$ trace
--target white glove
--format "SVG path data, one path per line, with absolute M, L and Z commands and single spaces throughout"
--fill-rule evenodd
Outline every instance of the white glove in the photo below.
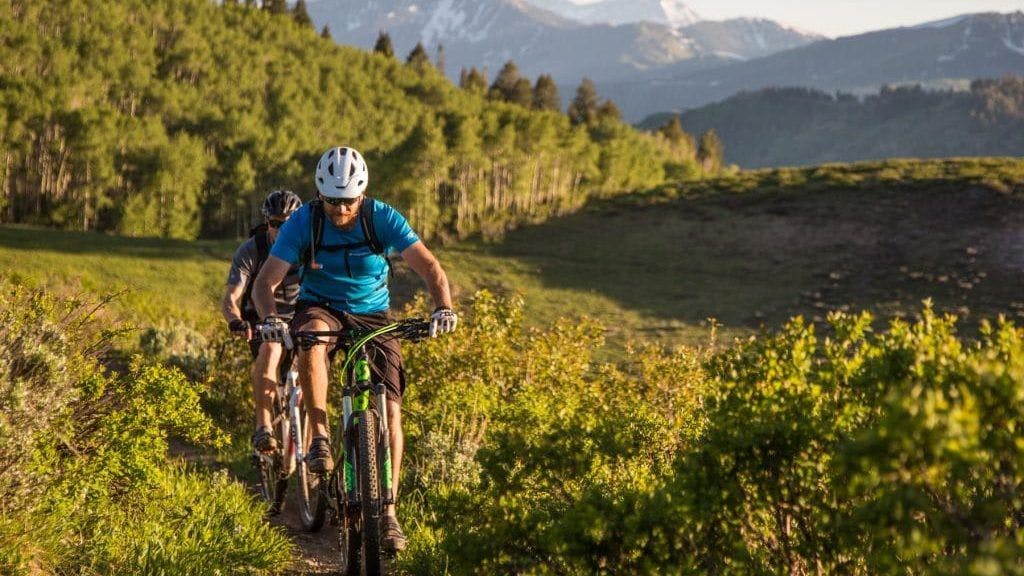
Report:
M 289 324 L 282 318 L 274 316 L 269 316 L 256 326 L 257 333 L 263 342 L 280 342 L 284 344 L 285 348 L 291 350 L 293 346 L 289 331 Z
M 438 307 L 431 315 L 430 320 L 429 337 L 435 337 L 447 333 L 453 332 L 456 328 L 458 317 L 450 308 L 444 307 Z

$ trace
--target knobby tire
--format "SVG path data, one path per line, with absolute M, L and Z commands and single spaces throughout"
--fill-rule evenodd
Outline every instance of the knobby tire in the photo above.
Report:
M 284 472 L 283 452 L 284 448 L 277 424 L 270 427 L 278 443 L 278 449 L 271 454 L 262 454 L 258 456 L 258 469 L 260 476 L 260 492 L 269 507 L 269 514 L 274 515 L 279 514 L 282 510 L 287 488 L 287 477 Z M 274 407 L 273 421 L 278 422 L 282 412 L 279 405 L 275 402 Z
M 304 529 L 309 532 L 317 532 L 321 530 L 325 521 L 328 504 L 328 500 L 325 493 L 326 479 L 323 475 L 309 472 L 305 458 L 297 460 L 295 472 L 297 488 L 296 493 L 300 519 Z M 302 422 L 301 433 L 303 437 L 301 440 L 303 448 L 302 453 L 306 454 L 312 439 L 312 431 L 309 417 L 304 408 L 299 407 L 299 416 Z
M 358 447 L 360 457 L 358 475 L 361 504 L 362 548 L 363 572 L 364 576 L 379 576 L 381 572 L 381 521 L 383 512 L 380 508 L 381 503 L 380 484 L 378 474 L 378 443 L 379 429 L 377 413 L 371 408 L 361 413 L 356 428 Z

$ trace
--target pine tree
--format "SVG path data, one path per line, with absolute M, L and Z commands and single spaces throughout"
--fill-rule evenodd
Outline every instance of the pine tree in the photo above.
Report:
M 283 14 L 287 13 L 288 9 L 286 0 L 263 0 L 262 9 L 272 14 Z
M 517 80 L 509 97 L 508 101 L 528 109 L 531 107 L 533 95 L 532 87 L 528 78 L 522 77 Z
M 724 161 L 724 147 L 720 139 L 714 129 L 708 129 L 701 137 L 697 152 L 697 158 L 703 170 L 706 174 L 712 174 L 719 171 Z
M 584 77 L 576 92 L 575 96 L 568 108 L 567 113 L 573 126 L 583 124 L 588 125 L 594 122 L 597 114 L 598 100 L 597 92 L 593 82 L 588 78 Z
M 541 74 L 537 79 L 533 89 L 532 100 L 532 108 L 539 110 L 552 110 L 556 111 L 560 109 L 560 100 L 557 86 L 552 77 L 546 74 Z
M 300 26 L 313 28 L 313 24 L 312 20 L 308 12 L 305 0 L 297 0 L 292 10 L 293 17 Z
M 418 42 L 414 48 L 409 54 L 406 60 L 407 64 L 419 70 L 423 70 L 426 66 L 430 65 L 430 59 L 428 54 L 421 42 Z
M 686 135 L 682 127 L 679 115 L 673 115 L 667 122 L 658 129 L 658 133 L 665 137 L 671 144 L 676 144 L 682 141 Z
M 508 60 L 497 75 L 488 92 L 487 97 L 492 100 L 511 102 L 516 100 L 517 94 L 517 84 L 522 79 L 517 66 L 512 60 Z
M 394 58 L 394 48 L 389 34 L 385 31 L 381 29 L 373 49 L 375 53 L 381 54 L 389 58 Z
M 329 27 L 326 23 L 321 30 L 320 34 L 321 38 L 333 41 L 333 37 Z
M 599 121 L 621 121 L 621 112 L 617 105 L 610 99 L 604 101 L 598 108 L 596 114 Z
M 484 73 L 473 67 L 467 72 L 464 68 L 460 75 L 460 82 L 459 86 L 464 90 L 481 94 L 487 91 L 487 79 Z
M 693 160 L 695 156 L 695 143 L 693 137 L 684 131 L 679 115 L 674 115 L 656 131 L 668 141 L 672 151 L 673 157 L 680 161 L 689 162 Z
M 439 43 L 437 49 L 436 57 L 435 62 L 436 67 L 443 76 L 445 74 L 446 62 L 445 54 L 443 45 Z

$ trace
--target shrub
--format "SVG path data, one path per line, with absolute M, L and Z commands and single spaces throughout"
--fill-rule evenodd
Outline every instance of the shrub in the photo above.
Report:
M 285 537 L 263 523 L 261 510 L 239 485 L 205 473 L 185 470 L 167 460 L 168 436 L 175 435 L 192 442 L 216 446 L 223 443 L 223 435 L 200 408 L 200 387 L 177 369 L 136 356 L 121 372 L 100 363 L 114 331 L 99 329 L 91 316 L 96 307 L 84 301 L 59 301 L 46 293 L 0 280 L 0 373 L 4 383 L 0 393 L 0 488 L 3 508 L 0 517 L 0 573 L 112 573 L 155 574 L 264 573 L 281 567 L 290 554 Z

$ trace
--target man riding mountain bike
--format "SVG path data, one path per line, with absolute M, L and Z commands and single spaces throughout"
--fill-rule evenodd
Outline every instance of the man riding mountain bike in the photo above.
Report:
M 292 326 L 301 331 L 315 331 L 376 328 L 389 324 L 388 250 L 396 251 L 427 286 L 436 307 L 431 317 L 430 336 L 454 331 L 458 319 L 452 308 L 449 284 L 444 269 L 397 210 L 383 202 L 363 196 L 368 183 L 368 168 L 360 152 L 348 147 L 332 147 L 321 156 L 315 172 L 317 199 L 299 209 L 284 225 L 259 276 L 252 295 L 262 320 L 261 330 L 270 335 L 281 335 L 289 329 L 272 295 L 295 265 L 301 265 L 301 286 Z M 316 345 L 307 350 L 298 349 L 298 373 L 314 435 L 307 457 L 310 471 L 328 473 L 334 468 L 326 412 L 329 362 L 336 350 L 337 339 L 331 339 L 330 345 Z M 372 362 L 373 381 L 382 381 L 387 387 L 387 409 L 392 471 L 397 486 L 404 446 L 400 411 L 405 382 L 401 349 L 397 339 L 379 340 Z M 384 545 L 397 552 L 405 547 L 406 539 L 397 520 L 394 505 L 389 505 L 386 511 Z
M 221 310 L 233 335 L 248 340 L 254 360 L 251 370 L 251 377 L 255 410 L 252 443 L 255 450 L 269 453 L 278 447 L 270 427 L 272 400 L 277 386 L 278 366 L 284 354 L 281 342 L 264 342 L 255 337 L 255 326 L 261 318 L 257 313 L 251 297 L 254 282 L 278 235 L 279 228 L 303 203 L 293 192 L 280 190 L 271 192 L 260 207 L 264 222 L 252 230 L 249 238 L 239 246 L 234 255 L 227 280 L 226 289 L 221 301 Z M 277 313 L 284 318 L 291 318 L 299 291 L 298 268 L 288 271 L 272 295 Z

